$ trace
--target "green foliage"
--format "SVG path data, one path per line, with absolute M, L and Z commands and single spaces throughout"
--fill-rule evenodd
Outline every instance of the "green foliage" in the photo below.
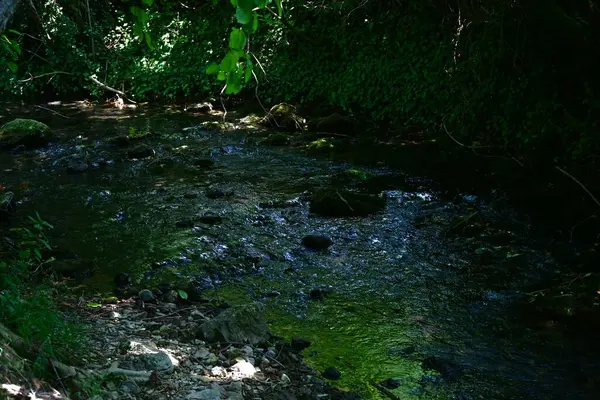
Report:
M 62 315 L 56 308 L 50 283 L 43 278 L 42 265 L 53 261 L 53 259 L 43 259 L 42 250 L 50 248 L 45 232 L 54 228 L 37 214 L 29 218 L 28 226 L 11 229 L 17 246 L 13 259 L 0 261 L 0 319 L 4 325 L 11 329 L 29 345 L 39 350 L 39 359 L 49 356 L 67 361 L 73 361 L 73 357 L 82 349 L 84 341 L 79 328 L 71 324 L 66 323 Z
M 0 34 L 0 66 L 5 65 L 12 73 L 16 73 L 18 69 L 18 66 L 16 62 L 21 54 L 21 48 L 19 44 L 15 39 L 11 39 L 5 34 Z M 17 36 L 21 36 L 20 32 L 13 30 L 9 30 L 9 34 L 12 34 Z

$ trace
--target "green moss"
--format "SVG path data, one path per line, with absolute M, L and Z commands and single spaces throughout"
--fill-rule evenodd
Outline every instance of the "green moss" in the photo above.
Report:
M 41 147 L 48 144 L 52 136 L 52 131 L 48 126 L 38 121 L 27 119 L 16 119 L 3 125 L 0 129 L 0 147 L 7 148 L 12 148 L 21 145 L 31 148 Z

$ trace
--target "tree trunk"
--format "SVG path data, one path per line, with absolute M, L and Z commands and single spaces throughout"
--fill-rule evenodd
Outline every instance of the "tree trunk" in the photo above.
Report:
M 19 4 L 20 0 L 0 0 L 0 33 L 4 32 L 7 25 L 11 19 L 17 8 Z

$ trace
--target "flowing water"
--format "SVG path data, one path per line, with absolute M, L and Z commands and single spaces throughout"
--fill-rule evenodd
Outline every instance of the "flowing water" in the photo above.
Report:
M 45 118 L 59 138 L 47 148 L 11 154 L 0 153 L 0 184 L 17 192 L 20 218 L 36 212 L 55 226 L 51 241 L 64 252 L 57 262 L 76 266 L 84 293 L 111 293 L 117 272 L 129 272 L 140 288 L 195 279 L 206 297 L 224 299 L 232 303 L 254 300 L 266 302 L 273 332 L 286 337 L 300 336 L 313 341 L 304 358 L 318 371 L 334 365 L 343 373 L 336 385 L 371 398 L 387 398 L 373 384 L 395 377 L 400 387 L 391 391 L 400 399 L 579 399 L 596 398 L 583 370 L 592 364 L 583 346 L 549 327 L 537 327 L 519 305 L 524 293 L 560 268 L 546 249 L 549 238 L 542 227 L 532 227 L 505 204 L 501 196 L 493 193 L 450 196 L 433 182 L 384 167 L 363 167 L 306 155 L 297 149 L 259 146 L 253 132 L 237 130 L 222 132 L 199 125 L 203 119 L 160 112 L 149 114 L 63 107 L 59 110 L 72 118 Z M 386 196 L 388 205 L 383 213 L 363 218 L 322 218 L 309 214 L 306 192 L 321 187 L 342 188 Z M 107 143 L 107 137 L 128 133 L 130 127 L 154 132 L 146 141 L 157 153 L 149 159 L 129 160 L 121 149 Z M 335 244 L 323 253 L 306 250 L 301 243 L 302 236 L 315 233 L 329 235 Z M 92 161 L 87 173 L 67 173 L 68 156 L 85 153 Z M 177 222 L 208 213 L 223 217 L 219 224 L 196 223 L 180 228 Z M 193 167 L 194 158 L 213 158 L 214 168 Z M 206 190 L 221 190 L 226 196 L 209 198 Z M 269 206 L 284 199 L 285 207 Z

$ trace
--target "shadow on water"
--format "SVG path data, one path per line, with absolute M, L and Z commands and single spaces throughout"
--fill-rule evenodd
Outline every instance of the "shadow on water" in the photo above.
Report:
M 130 272 L 140 289 L 166 282 L 197 282 L 204 296 L 213 296 L 234 303 L 252 299 L 268 303 L 272 330 L 283 336 L 303 336 L 314 343 L 305 352 L 306 360 L 319 371 L 333 365 L 343 373 L 338 385 L 361 392 L 367 398 L 387 398 L 374 385 L 391 377 L 390 391 L 401 399 L 594 399 L 597 367 L 590 361 L 597 352 L 595 341 L 575 344 L 561 328 L 546 323 L 520 306 L 526 292 L 561 268 L 548 252 L 549 234 L 528 224 L 504 204 L 500 195 L 465 194 L 449 200 L 428 181 L 389 168 L 364 168 L 307 156 L 296 149 L 258 147 L 252 133 L 240 130 L 226 133 L 196 126 L 208 117 L 180 116 L 161 111 L 151 114 L 63 108 L 72 119 L 47 119 L 59 139 L 43 150 L 0 154 L 1 184 L 17 193 L 21 217 L 36 211 L 57 227 L 52 241 L 61 249 L 56 268 L 76 276 L 87 291 L 112 292 L 115 273 Z M 322 218 L 309 214 L 306 191 L 325 186 L 359 190 L 388 197 L 385 212 L 365 218 Z M 153 148 L 154 157 L 129 160 L 128 151 L 112 144 L 107 138 L 128 134 L 130 127 L 153 134 L 142 142 Z M 302 247 L 302 236 L 315 233 L 329 236 L 335 244 L 325 252 L 313 252 Z M 89 169 L 82 174 L 67 173 L 67 164 L 72 154 L 87 154 Z M 216 165 L 208 169 L 196 160 L 212 159 Z

